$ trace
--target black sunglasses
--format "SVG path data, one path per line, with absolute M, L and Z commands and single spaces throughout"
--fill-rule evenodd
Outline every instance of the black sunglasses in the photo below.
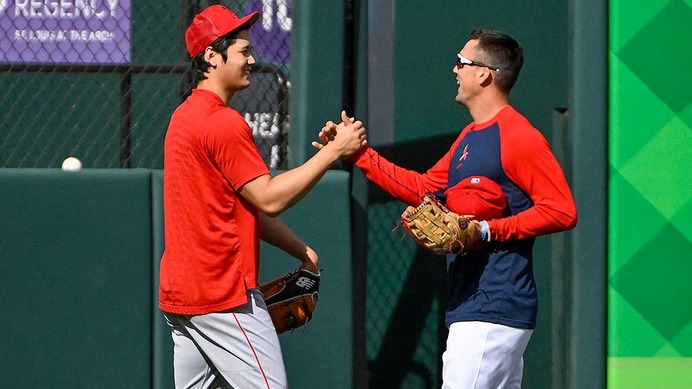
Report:
M 457 54 L 456 66 L 460 68 L 463 65 L 469 65 L 474 66 L 483 67 L 499 72 L 501 68 L 499 68 L 492 66 L 479 62 L 471 60 L 465 57 L 460 54 Z

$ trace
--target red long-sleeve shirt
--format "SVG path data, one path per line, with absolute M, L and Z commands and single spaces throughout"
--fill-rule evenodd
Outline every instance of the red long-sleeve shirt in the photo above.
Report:
M 453 187 L 462 180 L 472 176 L 485 176 L 499 185 L 507 201 L 502 217 L 488 221 L 492 238 L 491 244 L 463 255 L 447 255 L 449 299 L 446 315 L 446 326 L 458 321 L 484 321 L 521 328 L 533 328 L 536 322 L 537 308 L 537 295 L 533 271 L 533 246 L 535 236 L 566 230 L 575 227 L 577 220 L 577 212 L 571 192 L 561 169 L 543 135 L 511 106 L 506 106 L 490 120 L 484 123 L 473 122 L 464 128 L 447 153 L 424 174 L 399 167 L 384 159 L 373 149 L 367 148 L 355 156 L 355 164 L 370 179 L 397 199 L 414 206 L 419 205 L 423 195 Z M 458 213 L 473 214 L 473 210 L 457 209 Z
M 510 106 L 506 106 L 492 119 L 485 123 L 471 123 L 464 129 L 445 155 L 434 165 L 423 174 L 399 167 L 383 158 L 373 149 L 369 147 L 360 154 L 354 164 L 370 179 L 397 199 L 413 206 L 420 204 L 423 195 L 453 186 L 464 178 L 474 175 L 486 175 L 504 187 L 509 187 L 505 181 L 509 180 L 531 200 L 532 206 L 503 218 L 489 221 L 493 240 L 503 241 L 528 238 L 574 228 L 577 218 L 576 209 L 570 189 L 560 167 L 543 135 Z M 489 128 L 496 128 L 499 132 L 499 144 L 476 143 L 470 141 Z M 520 207 L 525 201 L 507 193 L 510 208 Z M 499 151 L 499 161 L 487 158 Z M 517 200 L 513 205 L 511 199 Z

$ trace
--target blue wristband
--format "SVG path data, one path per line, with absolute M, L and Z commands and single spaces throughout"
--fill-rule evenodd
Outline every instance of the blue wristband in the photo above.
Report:
M 486 242 L 490 242 L 491 237 L 490 235 L 490 231 L 488 222 L 484 220 L 480 222 L 481 228 L 481 233 L 480 238 L 481 240 Z

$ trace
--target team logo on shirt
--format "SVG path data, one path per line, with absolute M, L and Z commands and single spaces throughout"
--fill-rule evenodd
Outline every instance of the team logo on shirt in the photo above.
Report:
M 469 144 L 465 145 L 464 149 L 459 159 L 459 162 L 456 168 L 458 171 L 460 168 L 466 160 L 468 156 L 468 145 Z

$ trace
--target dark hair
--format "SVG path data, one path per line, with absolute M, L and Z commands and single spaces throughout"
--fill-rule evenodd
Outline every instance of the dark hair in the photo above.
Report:
M 192 59 L 188 72 L 191 81 L 190 81 L 189 86 L 183 95 L 183 100 L 187 98 L 191 93 L 192 89 L 196 87 L 200 81 L 207 79 L 206 72 L 210 69 L 211 64 L 205 60 L 205 50 Z M 225 63 L 228 57 L 227 55 L 227 51 L 230 46 L 236 42 L 238 33 L 243 29 L 240 29 L 232 32 L 219 38 L 211 44 L 209 45 L 213 50 L 221 55 L 224 62 Z
M 514 85 L 518 77 L 523 64 L 523 50 L 521 46 L 513 37 L 501 32 L 487 29 L 477 28 L 472 31 L 469 38 L 471 40 L 478 40 L 478 44 L 476 53 L 479 57 L 475 60 L 500 68 L 498 72 L 493 73 L 496 83 L 501 90 L 508 94 Z

